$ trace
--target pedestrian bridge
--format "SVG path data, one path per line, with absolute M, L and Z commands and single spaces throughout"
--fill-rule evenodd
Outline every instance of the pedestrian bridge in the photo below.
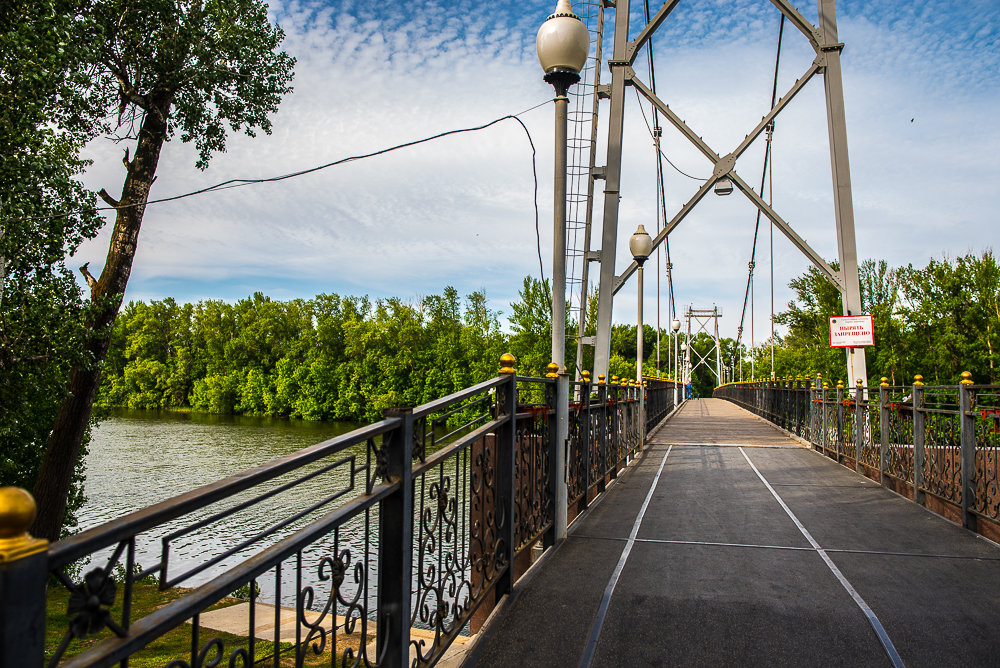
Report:
M 28 666 L 109 666 L 156 651 L 168 668 L 222 665 L 454 666 L 781 665 L 997 665 L 1000 647 L 1000 548 L 988 539 L 998 527 L 997 387 L 977 386 L 831 390 L 794 380 L 722 387 L 715 398 L 682 401 L 672 381 L 570 383 L 554 371 L 544 378 L 518 377 L 507 355 L 498 377 L 422 406 L 389 410 L 383 420 L 48 545 L 28 537 L 20 492 L 0 489 L 0 608 L 1 668 Z M 556 404 L 570 396 L 568 440 L 556 443 Z M 135 613 L 137 592 L 148 598 L 151 588 L 171 594 L 153 612 Z M 282 494 L 299 485 L 308 490 L 304 507 L 293 507 Z M 571 522 L 565 538 L 558 534 L 559 505 Z M 222 523 L 244 527 L 243 535 L 213 531 Z

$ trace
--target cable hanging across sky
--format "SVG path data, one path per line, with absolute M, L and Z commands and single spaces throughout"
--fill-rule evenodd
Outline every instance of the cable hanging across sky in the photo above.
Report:
M 277 176 L 253 179 L 247 178 L 234 178 L 200 189 L 177 195 L 149 200 L 143 203 L 135 203 L 113 206 L 95 207 L 48 216 L 17 218 L 0 221 L 0 223 L 50 220 L 75 213 L 121 210 L 137 206 L 171 202 L 199 195 L 252 185 L 284 181 L 355 161 L 371 158 L 459 134 L 481 131 L 508 120 L 514 120 L 525 133 L 532 151 L 533 193 L 536 239 L 537 250 L 541 279 L 545 280 L 541 253 L 538 200 L 538 184 L 536 150 L 531 133 L 519 117 L 552 102 L 547 100 L 515 114 L 509 114 L 477 126 L 445 131 L 431 136 L 403 143 L 371 152 L 347 157 L 313 167 Z

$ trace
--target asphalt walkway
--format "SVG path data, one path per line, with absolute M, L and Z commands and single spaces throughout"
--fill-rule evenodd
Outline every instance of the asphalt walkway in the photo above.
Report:
M 570 530 L 568 538 L 520 583 L 470 651 L 466 666 L 1000 666 L 1000 547 L 929 512 L 811 450 L 727 401 L 691 400 L 652 439 L 644 454 Z

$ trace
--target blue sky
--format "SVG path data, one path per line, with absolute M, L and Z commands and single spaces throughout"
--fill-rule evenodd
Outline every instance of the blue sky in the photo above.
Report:
M 152 206 L 147 211 L 126 299 L 239 299 L 257 290 L 282 299 L 329 293 L 400 297 L 414 302 L 451 284 L 463 295 L 481 289 L 506 316 L 524 275 L 538 275 L 530 143 L 517 123 L 506 121 L 481 132 L 463 134 L 279 183 L 240 188 Z M 556 1 L 299 2 L 272 2 L 271 11 L 286 32 L 285 48 L 298 59 L 294 88 L 274 117 L 274 134 L 253 139 L 236 136 L 205 172 L 194 169 L 194 151 L 176 140 L 165 147 L 152 197 L 172 196 L 231 178 L 255 178 L 278 175 L 539 107 L 521 116 L 537 148 L 542 255 L 546 277 L 551 273 L 552 89 L 543 82 L 534 52 L 534 34 Z M 1000 247 L 999 130 L 994 115 L 1000 101 L 1000 6 L 995 0 L 913 2 L 841 0 L 838 10 L 859 255 L 897 265 Z M 657 91 L 719 153 L 728 153 L 768 110 L 779 14 L 767 0 L 684 0 L 654 39 Z M 756 213 L 739 193 L 726 198 L 709 197 L 670 237 L 678 304 L 723 307 L 723 334 L 734 335 L 739 322 Z M 822 81 L 816 77 L 778 119 L 774 139 L 773 206 L 816 250 L 829 259 L 837 257 Z M 628 92 L 617 272 L 628 263 L 627 238 L 638 224 L 657 227 L 653 147 L 635 94 Z M 786 283 L 807 269 L 807 260 L 778 233 L 774 233 L 775 303 L 779 311 L 791 296 Z M 809 67 L 814 54 L 803 36 L 786 24 L 778 88 L 783 92 Z M 86 183 L 115 192 L 121 185 L 120 147 L 101 141 L 88 149 L 95 160 Z M 663 150 L 680 169 L 694 176 L 708 177 L 712 168 L 679 134 L 665 126 Z M 764 226 L 757 257 L 755 326 L 758 343 L 766 334 L 769 309 L 768 236 Z M 689 198 L 699 183 L 665 167 L 668 214 Z M 762 150 L 756 145 L 736 166 L 744 180 L 759 186 Z M 630 283 L 616 299 L 615 322 L 635 322 L 635 288 Z M 99 269 L 106 251 L 107 230 L 75 257 Z M 655 282 L 647 270 L 646 322 L 656 319 Z M 643 2 L 633 0 L 632 33 L 642 26 Z M 815 23 L 816 4 L 799 2 L 801 13 Z M 604 164 L 606 132 L 600 127 L 597 163 Z M 639 59 L 636 74 L 648 84 L 644 58 Z

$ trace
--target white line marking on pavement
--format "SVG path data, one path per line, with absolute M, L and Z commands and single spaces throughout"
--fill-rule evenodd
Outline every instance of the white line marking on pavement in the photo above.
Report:
M 808 531 L 756 467 L 741 446 L 740 451 L 752 469 L 798 528 L 807 541 L 812 545 L 834 575 L 860 608 L 867 618 L 893 664 L 897 668 L 906 668 L 903 661 L 880 621 L 872 610 L 835 564 L 824 549 L 817 543 Z
M 592 663 L 607 611 L 613 594 L 621 573 L 634 543 L 645 513 L 671 450 L 672 444 L 666 451 L 634 523 L 632 530 L 605 590 L 597 613 L 593 622 L 584 654 L 579 664 L 580 668 L 589 668 Z

